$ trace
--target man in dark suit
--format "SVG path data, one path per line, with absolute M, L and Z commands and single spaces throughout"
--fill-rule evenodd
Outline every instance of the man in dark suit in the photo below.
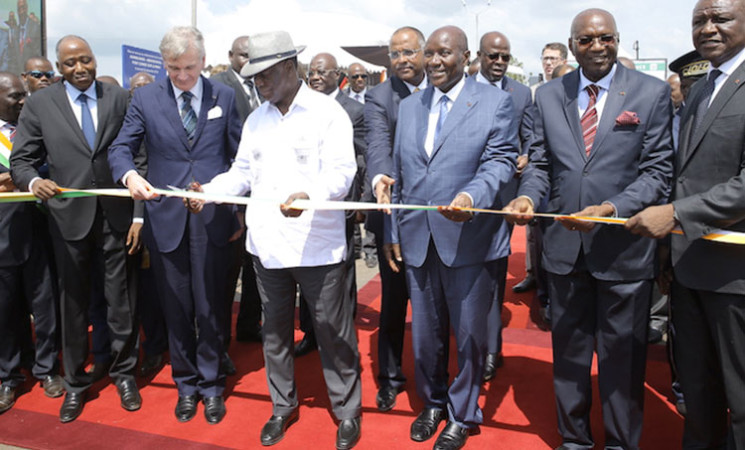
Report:
M 8 409 L 14 404 L 17 388 L 26 380 L 20 370 L 22 361 L 22 347 L 28 331 L 28 312 L 33 313 L 36 336 L 36 349 L 32 374 L 41 381 L 47 397 L 60 397 L 63 392 L 63 381 L 59 375 L 57 326 L 58 308 L 44 239 L 34 226 L 36 205 L 26 203 L 0 204 L 0 343 L 0 382 L 0 413 Z M 27 94 L 21 79 L 15 74 L 0 71 L 0 143 L 3 147 L 3 155 L 12 148 L 17 122 Z M 0 161 L 0 192 L 16 191 L 6 161 L 3 157 Z
M 520 154 L 517 159 L 517 172 L 521 172 L 527 164 L 529 147 L 532 139 L 532 131 L 534 116 L 534 109 L 530 89 L 506 75 L 511 57 L 511 48 L 509 40 L 504 34 L 497 32 L 490 32 L 482 36 L 478 53 L 480 71 L 476 75 L 476 81 L 496 87 L 511 95 L 514 103 L 516 116 L 519 123 Z M 507 272 L 507 256 L 497 261 L 497 284 L 494 301 L 489 313 L 489 321 L 488 352 L 485 363 L 484 374 L 484 381 L 488 381 L 496 375 L 497 368 L 502 366 L 503 362 L 502 351 L 502 325 L 501 316 Z M 518 178 L 513 178 L 508 185 L 503 187 L 499 192 L 500 208 L 514 198 L 518 185 Z
M 343 93 L 338 87 L 340 73 L 336 59 L 333 55 L 326 53 L 320 53 L 312 58 L 309 66 L 308 83 L 311 88 L 335 99 L 343 108 L 352 122 L 354 134 L 354 146 L 357 165 L 357 173 L 345 201 L 359 201 L 365 172 L 365 162 L 364 157 L 366 149 L 363 110 L 363 106 Z M 346 213 L 346 224 L 347 252 L 344 259 L 345 273 L 345 295 L 356 313 L 357 293 L 355 260 L 354 229 L 357 225 L 357 214 L 353 211 Z M 295 349 L 295 356 L 305 355 L 317 347 L 311 319 L 307 306 L 303 300 L 300 304 L 299 318 L 301 330 L 305 333 L 303 338 Z
M 145 215 L 145 241 L 149 250 L 167 325 L 173 378 L 178 388 L 178 400 L 175 411 L 178 421 L 190 421 L 196 413 L 198 396 L 202 397 L 205 407 L 205 418 L 211 424 L 219 423 L 225 415 L 223 394 L 226 374 L 219 368 L 224 354 L 224 321 L 227 317 L 224 291 L 227 284 L 227 266 L 230 260 L 229 240 L 240 238 L 233 234 L 239 229 L 234 208 L 230 205 L 206 205 L 203 215 L 189 215 L 180 199 L 156 198 L 151 187 L 183 186 L 206 181 L 218 173 L 227 170 L 236 151 L 240 135 L 240 126 L 235 109 L 235 96 L 232 89 L 199 76 L 205 59 L 203 35 L 194 27 L 173 27 L 162 39 L 160 49 L 169 77 L 136 90 L 121 131 L 109 150 L 109 161 L 114 178 L 123 181 L 135 199 L 147 199 Z M 143 141 L 147 149 L 148 165 L 147 181 L 134 171 L 133 157 L 138 153 Z
M 433 436 L 440 421 L 447 417 L 448 422 L 434 445 L 434 449 L 459 449 L 483 420 L 478 400 L 487 350 L 487 318 L 496 285 L 497 261 L 509 253 L 509 232 L 507 223 L 498 215 L 475 215 L 457 209 L 463 207 L 498 208 L 498 193 L 514 177 L 518 147 L 518 122 L 510 95 L 464 76 L 464 68 L 469 58 L 465 33 L 457 27 L 448 26 L 437 30 L 428 38 L 424 50 L 425 68 L 432 86 L 401 101 L 394 147 L 392 203 L 445 205 L 441 211 L 396 211 L 390 241 L 394 255 L 403 257 L 412 303 L 412 333 L 418 394 L 425 406 L 411 427 L 411 439 L 422 442 Z M 447 367 L 451 325 L 457 344 L 458 373 L 450 386 Z
M 581 69 L 549 82 L 536 91 L 537 110 L 530 164 L 522 176 L 518 197 L 508 207 L 529 217 L 545 195 L 549 195 L 546 212 L 606 217 L 627 217 L 648 206 L 665 202 L 669 191 L 673 154 L 670 130 L 672 113 L 669 87 L 665 82 L 615 64 L 619 37 L 613 16 L 605 10 L 591 9 L 580 13 L 573 19 L 569 45 Z M 545 230 L 543 260 L 547 273 L 551 303 L 555 391 L 560 435 L 566 448 L 593 448 L 589 419 L 591 400 L 591 366 L 594 349 L 598 354 L 599 387 L 605 427 L 605 447 L 638 448 L 642 425 L 648 317 L 654 274 L 655 241 L 630 234 L 620 227 L 571 219 L 553 222 Z M 517 223 L 526 223 L 524 215 Z
M 367 183 L 371 183 L 374 195 L 390 199 L 390 186 L 393 180 L 392 164 L 393 144 L 397 123 L 399 102 L 413 92 L 426 88 L 426 78 L 424 74 L 422 52 L 425 41 L 423 34 L 413 27 L 403 27 L 394 32 L 389 44 L 391 67 L 393 74 L 388 80 L 372 89 L 366 94 L 364 110 L 367 150 L 366 154 L 367 174 Z M 366 229 L 375 235 L 381 284 L 381 306 L 378 337 L 378 375 L 379 389 L 376 399 L 378 410 L 389 411 L 395 406 L 397 394 L 403 389 L 406 379 L 401 369 L 408 296 L 405 274 L 399 264 L 389 265 L 383 240 L 384 228 L 390 229 L 392 218 L 380 212 L 370 211 L 366 218 Z
M 745 247 L 711 242 L 700 238 L 716 227 L 745 232 L 745 173 L 742 168 L 745 157 L 745 91 L 742 81 L 745 77 L 745 3 L 741 0 L 701 0 L 694 7 L 692 25 L 693 43 L 699 53 L 710 62 L 708 74 L 691 88 L 681 117 L 679 148 L 676 159 L 676 175 L 671 204 L 649 208 L 629 220 L 626 226 L 634 232 L 658 238 L 666 235 L 677 225 L 685 234 L 671 236 L 673 279 L 671 291 L 672 319 L 676 332 L 675 357 L 687 411 L 683 439 L 683 448 L 742 448 L 745 442 L 745 341 L 742 324 L 745 319 Z
M 132 410 L 140 409 L 141 399 L 133 376 L 137 360 L 137 328 L 134 321 L 136 300 L 135 267 L 127 258 L 126 239 L 132 220 L 132 200 L 109 197 L 91 197 L 75 199 L 53 199 L 61 186 L 82 189 L 115 187 L 108 164 L 107 150 L 120 128 L 127 108 L 128 92 L 120 87 L 95 82 L 96 60 L 87 42 L 78 36 L 65 36 L 57 43 L 58 69 L 64 79 L 64 83 L 56 83 L 28 98 L 21 114 L 11 159 L 12 177 L 15 183 L 45 201 L 50 213 L 50 225 L 61 288 L 61 324 L 66 396 L 60 411 L 61 422 L 68 422 L 77 418 L 82 411 L 86 392 L 92 381 L 84 369 L 88 353 L 88 308 L 91 297 L 91 284 L 97 264 L 103 263 L 103 286 L 109 311 L 107 316 L 114 357 L 109 373 L 117 385 L 123 409 Z M 50 179 L 41 179 L 37 169 L 45 161 L 48 165 Z
M 39 20 L 34 14 L 29 15 L 27 0 L 17 0 L 17 14 L 18 18 L 17 22 L 14 15 L 8 23 L 10 30 L 8 53 L 10 58 L 9 65 L 9 70 L 14 73 L 20 74 L 23 70 L 26 61 L 31 57 L 37 56 L 41 55 L 41 42 L 42 37 Z
M 242 280 L 240 307 L 236 323 L 236 340 L 243 342 L 261 342 L 261 302 L 257 286 L 255 273 L 250 255 L 245 249 L 245 239 L 243 236 L 230 245 L 234 248 L 227 289 L 228 311 L 231 315 L 236 287 L 238 274 L 242 267 Z M 231 49 L 228 53 L 230 64 L 230 68 L 211 77 L 210 81 L 218 81 L 230 87 L 234 90 L 236 98 L 236 109 L 242 126 L 249 114 L 260 105 L 260 98 L 251 78 L 245 78 L 240 75 L 240 71 L 249 59 L 248 48 L 248 36 L 240 36 L 234 40 Z M 230 339 L 230 317 L 228 317 L 228 328 L 226 338 L 226 350 Z M 239 220 L 243 220 L 243 215 L 239 213 Z

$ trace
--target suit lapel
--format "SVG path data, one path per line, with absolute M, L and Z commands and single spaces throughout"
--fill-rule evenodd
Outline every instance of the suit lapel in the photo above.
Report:
M 449 136 L 458 126 L 464 120 L 472 106 L 478 102 L 478 98 L 475 95 L 475 80 L 467 79 L 461 92 L 453 104 L 448 114 L 437 139 L 434 143 L 432 152 L 430 159 L 434 158 Z
M 98 152 L 99 147 L 104 135 L 109 115 L 108 113 L 112 107 L 111 103 L 113 100 L 113 96 L 109 95 L 104 95 L 103 91 L 103 87 L 101 83 L 96 82 L 97 108 L 98 124 L 96 132 L 96 137 L 94 141 L 94 147 L 95 145 L 94 153 Z
M 52 85 L 49 89 L 55 88 L 54 93 L 52 97 L 53 101 L 62 113 L 62 115 L 68 123 L 69 128 L 77 136 L 84 148 L 89 149 L 89 146 L 80 126 L 71 107 L 64 83 L 63 81 Z
M 426 138 L 431 103 L 433 95 L 433 87 L 428 87 L 418 100 L 418 107 L 416 112 L 417 118 L 416 123 L 421 125 L 416 128 L 416 135 L 417 151 L 421 157 L 423 157 L 425 161 L 429 159 L 425 150 L 424 145 Z
M 212 85 L 206 78 L 202 78 L 203 82 L 203 93 L 200 112 L 194 137 L 193 146 L 198 141 L 202 131 L 206 125 L 208 113 L 215 104 L 217 99 L 216 94 L 213 95 Z M 223 114 L 227 114 L 227 111 L 223 111 Z
M 575 70 L 561 78 L 561 82 L 564 89 L 564 112 L 567 123 L 571 132 L 575 139 L 577 146 L 577 150 L 580 154 L 583 160 L 587 159 L 581 127 L 579 115 L 578 102 L 579 76 L 579 71 Z
M 610 85 L 610 89 L 606 94 L 605 103 L 602 114 L 590 154 L 589 159 L 594 158 L 597 153 L 602 149 L 602 142 L 611 132 L 615 124 L 615 120 L 622 112 L 626 97 L 627 85 L 626 69 L 619 64 L 617 66 L 615 75 Z
M 743 63 L 730 75 L 724 83 L 706 112 L 700 125 L 697 130 L 690 130 L 690 143 L 686 146 L 683 163 L 684 166 L 697 149 L 704 136 L 724 106 L 730 101 L 737 90 L 741 88 L 745 79 L 745 63 Z M 698 105 L 700 95 L 696 95 L 695 103 L 691 102 L 691 106 Z M 700 89 L 699 94 L 703 91 Z
M 159 105 L 161 106 L 161 113 L 171 125 L 175 131 L 183 145 L 187 150 L 190 149 L 188 138 L 179 114 L 178 104 L 176 101 L 174 92 L 170 81 L 167 77 L 160 86 L 161 88 Z

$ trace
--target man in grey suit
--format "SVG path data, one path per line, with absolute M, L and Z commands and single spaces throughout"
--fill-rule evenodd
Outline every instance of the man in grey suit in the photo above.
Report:
M 711 242 L 700 238 L 716 228 L 745 232 L 745 93 L 741 80 L 745 80 L 745 2 L 741 0 L 701 0 L 694 7 L 692 25 L 693 44 L 701 55 L 710 62 L 709 73 L 692 87 L 681 116 L 679 148 L 676 158 L 676 179 L 670 204 L 646 209 L 628 221 L 627 226 L 633 232 L 657 238 L 667 235 L 677 225 L 685 234 L 671 236 L 673 279 L 671 290 L 672 321 L 676 332 L 675 358 L 687 410 L 683 440 L 683 448 L 742 448 L 745 443 L 745 335 L 742 325 L 745 319 L 745 247 Z
M 65 422 L 75 420 L 82 411 L 86 392 L 93 382 L 84 369 L 88 353 L 88 307 L 91 296 L 91 275 L 97 272 L 93 265 L 103 260 L 103 284 L 108 310 L 107 319 L 114 358 L 109 372 L 117 386 L 124 410 L 140 409 L 141 399 L 134 378 L 134 371 L 137 361 L 137 330 L 134 319 L 137 286 L 133 285 L 135 266 L 127 256 L 126 240 L 132 221 L 133 200 L 110 197 L 91 197 L 76 199 L 53 199 L 61 187 L 84 189 L 117 187 L 109 170 L 107 149 L 119 131 L 127 108 L 129 94 L 125 89 L 95 81 L 96 60 L 87 42 L 78 36 L 65 36 L 57 44 L 57 67 L 64 79 L 64 83 L 56 83 L 28 98 L 21 114 L 11 157 L 11 173 L 15 183 L 45 201 L 50 213 L 50 225 L 61 288 L 62 341 L 66 396 L 60 411 L 60 421 Z M 41 179 L 37 169 L 44 162 L 48 163 L 50 179 Z
M 242 125 L 250 113 L 259 106 L 261 102 L 253 82 L 252 78 L 245 78 L 240 75 L 240 71 L 249 59 L 248 46 L 249 39 L 248 36 L 240 36 L 234 40 L 231 49 L 228 53 L 230 62 L 230 66 L 227 70 L 214 75 L 209 80 L 218 81 L 233 88 L 236 93 L 236 108 Z
M 384 236 L 394 249 L 394 254 L 402 256 L 412 302 L 412 336 L 418 394 L 425 406 L 411 426 L 410 436 L 413 441 L 424 441 L 434 436 L 440 421 L 449 421 L 438 437 L 434 449 L 460 449 L 483 420 L 478 400 L 487 348 L 487 318 L 496 285 L 497 261 L 509 253 L 509 225 L 497 215 L 475 215 L 457 208 L 499 208 L 498 193 L 514 176 L 518 151 L 517 122 L 511 95 L 464 77 L 464 71 L 469 55 L 465 33 L 457 27 L 447 26 L 434 31 L 427 41 L 424 50 L 425 67 L 431 86 L 401 101 L 393 157 L 393 203 L 443 205 L 441 211 L 398 211 L 393 218 L 392 236 Z M 455 335 L 459 371 L 451 384 L 448 375 L 448 351 L 451 327 Z
M 537 112 L 529 166 L 523 173 L 518 197 L 507 207 L 527 215 L 517 221 L 524 225 L 544 196 L 548 195 L 547 213 L 627 217 L 649 206 L 667 201 L 672 173 L 671 107 L 669 86 L 664 82 L 616 64 L 619 36 L 613 16 L 605 10 L 591 9 L 579 13 L 572 22 L 569 45 L 581 69 L 549 82 L 535 91 Z M 632 235 L 620 227 L 571 219 L 551 223 L 545 230 L 543 260 L 547 273 L 552 312 L 552 335 L 555 390 L 559 429 L 565 448 L 592 448 L 594 444 L 589 421 L 591 398 L 591 366 L 594 350 L 598 356 L 598 377 L 605 429 L 605 448 L 638 448 L 642 425 L 649 303 L 651 299 L 656 241 Z

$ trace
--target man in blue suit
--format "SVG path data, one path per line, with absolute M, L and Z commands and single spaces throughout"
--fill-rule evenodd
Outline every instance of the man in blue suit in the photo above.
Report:
M 665 202 L 669 194 L 672 171 L 671 107 L 669 86 L 665 82 L 615 64 L 619 37 L 613 16 L 605 10 L 592 9 L 579 13 L 572 22 L 569 45 L 581 68 L 542 86 L 536 92 L 537 111 L 530 164 L 522 176 L 518 197 L 507 208 L 528 215 L 515 218 L 524 224 L 544 196 L 549 195 L 547 209 L 548 213 L 574 213 L 581 216 L 608 216 L 629 217 L 648 206 Z M 620 226 L 602 225 L 572 219 L 554 222 L 545 229 L 543 261 L 547 273 L 552 312 L 552 334 L 555 390 L 559 429 L 565 449 L 594 448 L 589 419 L 591 400 L 591 366 L 594 349 L 598 356 L 598 377 L 607 448 L 638 448 L 642 425 L 648 317 L 654 274 L 655 240 L 630 234 Z
M 515 108 L 515 112 L 519 125 L 520 154 L 517 159 L 517 172 L 521 172 L 527 164 L 529 147 L 532 140 L 532 132 L 534 116 L 534 109 L 530 88 L 514 80 L 506 75 L 511 57 L 511 46 L 507 37 L 499 32 L 489 32 L 482 36 L 478 53 L 480 71 L 476 75 L 476 81 L 496 87 L 511 95 Z M 484 381 L 490 381 L 496 374 L 497 368 L 502 366 L 503 362 L 502 350 L 502 326 L 501 315 L 506 281 L 508 257 L 497 260 L 497 284 L 494 301 L 489 313 L 488 342 L 488 352 L 485 363 L 484 374 Z M 501 189 L 499 195 L 499 209 L 515 197 L 518 185 L 518 178 L 513 178 L 508 185 Z
M 413 314 L 412 331 L 417 391 L 426 406 L 411 426 L 411 438 L 416 441 L 428 440 L 436 431 L 439 422 L 448 416 L 448 423 L 437 439 L 434 449 L 457 449 L 463 446 L 468 436 L 483 420 L 478 400 L 487 348 L 487 316 L 492 302 L 496 280 L 496 261 L 509 253 L 509 233 L 507 224 L 497 215 L 475 215 L 458 209 L 464 207 L 490 208 L 494 206 L 499 192 L 514 176 L 518 147 L 516 118 L 511 97 L 502 91 L 465 78 L 463 70 L 470 58 L 465 33 L 457 27 L 447 26 L 437 30 L 428 38 L 424 51 L 425 67 L 431 86 L 403 100 L 400 105 L 393 161 L 393 203 L 443 205 L 440 211 L 405 211 L 395 214 L 391 240 L 394 255 L 402 256 L 410 289 Z M 459 371 L 452 384 L 448 386 L 448 344 L 451 324 L 456 338 Z
M 235 95 L 232 89 L 220 83 L 213 83 L 199 75 L 206 59 L 202 34 L 194 27 L 174 27 L 163 38 L 160 47 L 169 78 L 136 90 L 121 130 L 109 151 L 109 161 L 114 179 L 123 181 L 135 199 L 146 199 L 145 236 L 168 329 L 172 372 L 179 396 L 175 412 L 178 421 L 189 421 L 196 413 L 198 395 L 203 398 L 208 423 L 218 423 L 226 413 L 222 395 L 225 384 L 225 373 L 219 369 L 224 352 L 225 289 L 230 258 L 229 240 L 239 228 L 234 209 L 228 205 L 206 205 L 201 215 L 190 215 L 179 199 L 156 198 L 151 187 L 184 186 L 207 181 L 229 168 L 240 138 L 240 124 L 235 108 Z M 133 159 L 144 140 L 148 156 L 147 181 L 134 171 Z
M 420 30 L 410 27 L 402 27 L 394 32 L 389 43 L 389 55 L 393 75 L 387 80 L 369 91 L 365 97 L 364 113 L 367 145 L 366 158 L 368 179 L 375 193 L 390 198 L 393 146 L 400 101 L 412 93 L 425 88 L 427 83 L 424 72 L 422 51 L 426 40 Z M 395 406 L 397 394 L 402 390 L 406 381 L 402 368 L 402 359 L 408 300 L 409 296 L 403 269 L 396 263 L 390 264 L 385 254 L 384 237 L 384 227 L 390 228 L 390 217 L 378 211 L 372 211 L 367 214 L 365 228 L 376 235 L 377 256 L 381 281 L 381 306 L 378 337 L 378 379 L 380 386 L 375 400 L 379 411 L 389 411 Z

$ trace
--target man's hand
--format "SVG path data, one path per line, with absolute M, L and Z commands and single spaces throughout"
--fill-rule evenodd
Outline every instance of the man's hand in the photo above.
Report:
M 470 220 L 473 216 L 473 212 L 463 211 L 460 208 L 472 208 L 472 202 L 470 197 L 463 193 L 459 193 L 452 201 L 450 205 L 445 207 L 439 207 L 438 210 L 441 214 L 450 220 L 456 222 L 464 222 Z
M 229 238 L 229 242 L 233 242 L 239 239 L 242 235 L 246 228 L 245 223 L 245 217 L 243 211 L 237 211 L 236 213 L 237 219 L 239 223 L 239 229 Z
M 383 253 L 392 271 L 396 273 L 400 272 L 403 261 L 401 254 L 400 244 L 384 244 L 382 248 Z
M 298 192 L 290 195 L 286 201 L 282 204 L 280 206 L 281 213 L 286 217 L 299 217 L 303 212 L 303 210 L 291 208 L 290 205 L 297 199 L 303 199 L 308 200 L 309 198 L 308 194 L 304 192 Z
M 517 170 L 516 175 L 520 175 L 527 165 L 528 165 L 529 159 L 528 155 L 519 155 L 517 158 Z
M 676 225 L 674 217 L 674 208 L 673 204 L 665 204 L 667 205 L 653 206 L 649 207 L 638 213 L 629 219 L 624 227 L 632 233 L 641 235 L 647 237 L 658 239 L 663 237 L 670 233 Z
M 607 203 L 596 205 L 589 206 L 578 212 L 571 214 L 571 216 L 609 217 L 614 215 L 614 210 L 613 206 Z M 596 223 L 587 221 L 561 217 L 556 219 L 558 221 L 567 229 L 571 231 L 576 231 L 589 232 L 595 227 Z
M 0 192 L 13 192 L 16 188 L 12 180 L 9 172 L 0 173 Z
M 130 227 L 127 235 L 126 242 L 126 246 L 128 249 L 128 254 L 133 255 L 137 253 L 141 250 L 142 246 L 141 235 L 141 231 L 143 224 L 139 222 L 133 222 Z
M 128 188 L 133 199 L 138 200 L 150 200 L 155 198 L 159 195 L 154 192 L 152 185 L 140 175 L 136 173 L 131 173 L 126 179 L 127 188 Z
M 60 189 L 58 185 L 53 181 L 48 179 L 37 179 L 33 184 L 32 191 L 33 195 L 43 201 L 47 201 L 59 193 L 60 193 Z
M 183 198 L 183 202 L 188 211 L 192 213 L 197 214 L 201 212 L 205 203 L 204 200 L 191 198 Z M 203 190 L 200 183 L 194 181 L 187 186 L 187 191 L 199 192 L 203 192 Z
M 394 179 L 387 176 L 388 175 L 383 175 L 377 183 L 375 187 L 375 195 L 377 199 L 377 204 L 391 204 L 391 186 L 395 183 Z M 387 214 L 391 214 L 390 208 L 383 208 L 382 210 Z
M 526 197 L 522 196 L 512 200 L 504 209 L 505 211 L 513 213 L 508 215 L 504 218 L 510 223 L 520 225 L 525 225 L 533 219 L 534 210 L 533 203 Z

